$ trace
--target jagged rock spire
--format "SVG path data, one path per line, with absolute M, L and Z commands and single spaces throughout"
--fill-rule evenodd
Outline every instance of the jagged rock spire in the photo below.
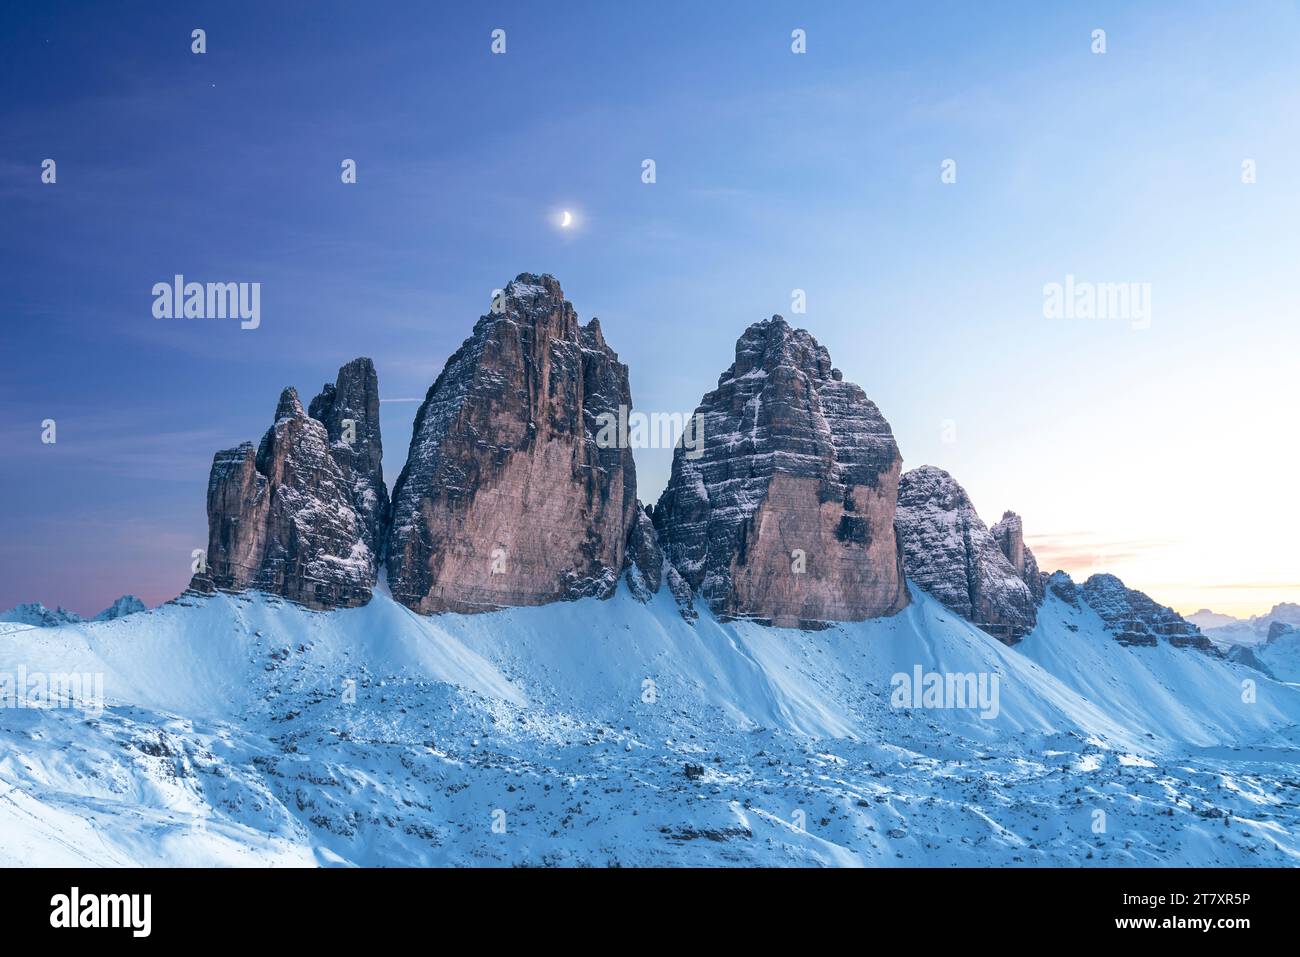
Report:
M 379 395 L 377 374 L 372 359 L 363 357 L 352 360 L 341 368 L 334 384 L 326 384 L 309 405 L 309 415 L 324 424 L 327 430 L 331 453 L 339 467 L 350 490 L 353 505 L 361 519 L 364 541 L 374 556 L 380 557 L 385 537 L 389 500 L 383 477 Z
M 1011 645 L 1032 631 L 1037 617 L 1038 602 L 978 515 L 965 490 L 945 470 L 924 465 L 901 476 L 896 523 L 908 578 L 956 613 Z
M 259 589 L 317 609 L 362 605 L 369 600 L 376 573 L 375 555 L 367 539 L 366 523 L 356 506 L 353 479 L 338 463 L 327 425 L 305 413 L 295 388 L 289 387 L 281 393 L 273 422 L 256 449 L 250 442 L 215 454 L 206 497 L 210 530 L 205 571 L 196 575 L 191 586 L 201 591 Z M 374 420 L 374 439 L 378 440 L 377 415 Z M 338 456 L 349 461 L 351 452 Z
M 607 344 L 595 319 L 583 327 L 553 276 L 522 274 L 508 284 L 491 312 L 481 317 L 429 391 L 417 415 L 407 461 L 394 488 L 387 556 L 389 583 L 393 596 L 418 612 L 471 611 L 612 594 L 623 569 L 628 534 L 636 515 L 635 467 L 630 448 L 598 445 L 599 417 L 631 406 L 627 370 Z
M 990 528 L 990 532 L 1020 579 L 1025 582 L 1033 597 L 1035 606 L 1041 606 L 1045 591 L 1045 583 L 1033 552 L 1024 541 L 1023 519 L 1013 511 L 1004 511 L 1002 518 Z

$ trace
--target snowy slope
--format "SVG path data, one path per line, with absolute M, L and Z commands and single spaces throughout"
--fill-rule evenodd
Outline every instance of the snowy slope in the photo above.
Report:
M 1084 699 L 1098 704 L 1107 715 L 1163 746 L 1184 743 L 1199 746 L 1249 742 L 1284 745 L 1291 740 L 1290 727 L 1297 722 L 1293 690 L 1269 681 L 1259 672 L 1198 651 L 1177 648 L 1163 641 L 1152 648 L 1122 645 L 1106 634 L 1096 613 L 1085 602 L 1073 607 L 1049 592 L 1034 633 L 1016 650 L 1048 671 Z M 1254 701 L 1243 700 L 1244 680 L 1254 684 Z
M 420 617 L 379 594 L 365 608 L 315 613 L 266 596 L 196 597 L 113 621 L 0 630 L 0 672 L 100 672 L 107 706 L 89 711 L 47 707 L 0 710 L 0 864 L 738 864 L 909 865 L 1296 863 L 1298 690 L 1197 650 L 1120 647 L 1092 615 L 1049 597 L 1036 631 L 1010 650 L 914 589 L 912 606 L 894 618 L 801 632 L 702 618 L 688 625 L 666 591 L 644 606 L 627 595 L 471 616 Z M 894 707 L 891 677 L 920 669 L 998 677 L 998 714 L 983 720 L 976 709 Z M 1254 705 L 1240 701 L 1244 676 L 1258 683 Z M 1107 814 L 1107 831 L 1094 834 L 1095 811 Z

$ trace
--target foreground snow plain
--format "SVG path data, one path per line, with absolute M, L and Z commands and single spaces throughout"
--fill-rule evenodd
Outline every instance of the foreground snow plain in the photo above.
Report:
M 694 865 L 972 866 L 1295 865 L 1300 857 L 1300 689 L 1195 650 L 1120 646 L 1086 606 L 1074 607 L 1049 594 L 1036 630 L 1016 648 L 1006 648 L 914 588 L 912 606 L 896 617 L 805 632 L 715 621 L 703 607 L 695 625 L 683 621 L 666 591 L 642 606 L 621 587 L 616 597 L 466 616 L 419 617 L 380 594 L 365 608 L 318 613 L 263 595 L 193 597 L 117 620 L 40 628 L 0 623 L 0 672 L 102 672 L 107 705 L 102 711 L 47 707 L 0 708 L 0 865 L 492 865 L 569 866 Z M 891 678 L 921 670 L 998 676 L 997 716 L 981 719 L 978 709 L 894 707 Z

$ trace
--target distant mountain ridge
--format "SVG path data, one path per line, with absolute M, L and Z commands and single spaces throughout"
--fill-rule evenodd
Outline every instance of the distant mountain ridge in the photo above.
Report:
M 39 602 L 21 604 L 9 610 L 0 612 L 0 622 L 8 622 L 25 624 L 37 627 L 53 627 L 86 621 L 83 617 L 60 606 L 52 611 Z M 145 604 L 133 595 L 125 595 L 115 600 L 113 604 L 90 619 L 92 621 L 110 621 L 146 610 Z
M 1268 640 L 1271 627 L 1275 624 L 1300 628 L 1300 603 L 1281 602 L 1274 605 L 1269 612 L 1246 619 L 1240 619 L 1203 609 L 1186 619 L 1197 624 L 1211 640 L 1221 647 L 1228 648 L 1239 645 L 1256 645 Z

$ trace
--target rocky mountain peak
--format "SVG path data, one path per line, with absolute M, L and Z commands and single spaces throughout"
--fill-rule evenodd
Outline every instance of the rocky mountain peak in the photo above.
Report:
M 1300 604 L 1289 602 L 1282 602 L 1274 605 L 1268 614 L 1262 617 L 1270 622 L 1277 621 L 1294 625 L 1300 626 Z
M 990 531 L 1002 551 L 1017 574 L 1029 589 L 1034 599 L 1035 606 L 1041 605 L 1045 592 L 1045 583 L 1034 554 L 1024 542 L 1024 530 L 1023 521 L 1019 515 L 1013 511 L 1007 510 L 1001 519 L 991 527 Z
M 635 469 L 630 448 L 597 445 L 601 417 L 632 406 L 627 370 L 607 344 L 597 321 L 582 326 L 554 276 L 525 273 L 510 282 L 445 366 L 417 414 L 406 464 L 394 488 L 387 554 L 388 579 L 393 596 L 418 612 L 471 611 L 611 594 L 622 571 L 629 530 L 636 516 Z
M 292 418 L 301 418 L 306 417 L 306 413 L 302 405 L 295 387 L 289 386 L 282 390 L 277 406 L 275 417 L 276 421 Z
M 814 627 L 829 620 L 854 620 L 896 613 L 908 601 L 892 523 L 901 459 L 889 425 L 860 387 L 842 380 L 825 349 L 805 330 L 791 328 L 779 315 L 749 326 L 737 341 L 734 361 L 695 412 L 702 433 L 702 448 L 676 447 L 670 480 L 653 515 L 667 557 L 683 579 L 723 617 L 745 617 L 789 627 Z
M 520 273 L 506 285 L 505 291 L 508 298 L 523 301 L 545 300 L 553 303 L 565 302 L 565 298 L 560 282 L 555 276 L 548 274 Z
M 114 620 L 134 614 L 145 611 L 146 607 L 142 601 L 136 597 L 128 594 L 118 598 L 108 607 L 95 616 L 95 621 L 107 621 Z
M 1155 646 L 1161 638 L 1178 647 L 1192 647 L 1209 652 L 1213 650 L 1211 642 L 1200 631 L 1170 608 L 1160 605 L 1144 593 L 1127 587 L 1116 575 L 1104 573 L 1090 576 L 1079 589 L 1080 598 L 1096 612 L 1116 640 L 1123 644 Z
M 900 482 L 895 523 L 902 545 L 906 576 L 950 609 L 1008 644 L 1015 644 L 1034 628 L 1039 601 L 978 515 L 966 492 L 947 471 L 931 466 L 923 466 L 903 474 Z M 1017 524 L 1004 517 L 1002 532 L 1009 542 L 1014 542 Z
M 327 425 L 306 413 L 293 386 L 281 392 L 273 422 L 255 449 L 250 442 L 215 454 L 209 481 L 207 503 L 209 530 L 206 571 L 196 575 L 190 586 L 200 591 L 257 589 L 315 608 L 347 607 L 367 603 L 376 577 L 375 554 L 367 536 L 366 524 L 354 501 L 354 485 L 336 459 Z
M 326 426 L 330 451 L 351 491 L 352 504 L 362 521 L 363 540 L 374 556 L 381 557 L 386 535 L 389 499 L 383 476 L 378 380 L 373 360 L 362 356 L 341 367 L 333 385 L 327 382 L 310 404 L 308 415 Z
M 1057 596 L 1063 601 L 1075 607 L 1079 605 L 1079 596 L 1078 587 L 1069 574 L 1062 570 L 1057 570 L 1046 578 L 1046 590 Z

